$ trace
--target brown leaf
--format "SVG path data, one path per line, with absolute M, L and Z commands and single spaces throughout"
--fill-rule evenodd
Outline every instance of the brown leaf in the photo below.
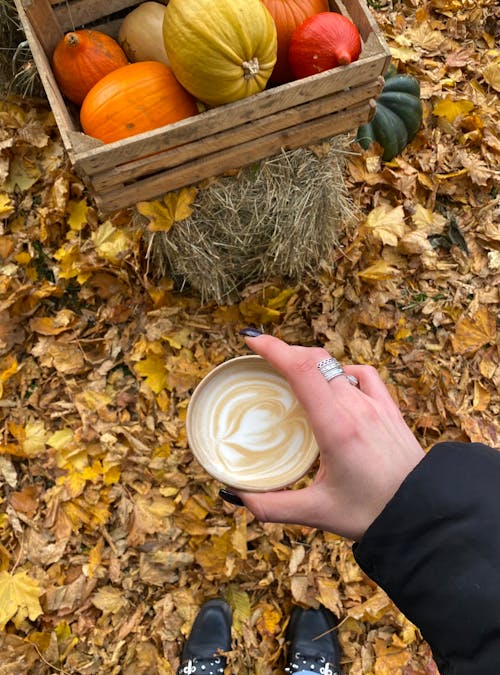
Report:
M 485 307 L 480 307 L 472 317 L 464 316 L 458 320 L 452 342 L 453 348 L 456 353 L 461 355 L 474 353 L 484 345 L 494 342 L 496 334 L 496 327 L 495 318 L 491 312 Z

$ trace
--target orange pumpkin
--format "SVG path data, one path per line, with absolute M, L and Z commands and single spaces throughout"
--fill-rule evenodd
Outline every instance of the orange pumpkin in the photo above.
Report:
M 182 87 L 173 74 L 171 68 L 159 62 L 146 61 L 130 64 L 113 71 L 100 80 L 90 91 L 84 99 L 80 112 L 81 127 L 85 133 L 107 143 L 119 140 L 169 124 L 197 114 L 198 110 L 195 99 Z
M 329 5 L 328 0 L 262 0 L 273 18 L 277 29 L 277 60 L 270 78 L 271 82 L 279 84 L 294 80 L 294 75 L 289 64 L 288 55 L 291 36 L 297 26 L 309 17 L 318 13 L 329 11 Z
M 54 51 L 52 59 L 52 66 L 55 78 L 63 94 L 74 103 L 80 105 L 88 92 L 100 79 L 110 72 L 127 64 L 128 60 L 119 43 L 109 36 L 99 31 L 85 29 L 67 33 L 59 42 Z

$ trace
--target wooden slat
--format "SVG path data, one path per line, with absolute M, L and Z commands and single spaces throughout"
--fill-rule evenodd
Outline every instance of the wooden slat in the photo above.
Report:
M 225 105 L 222 113 L 221 109 L 213 109 L 202 114 L 145 134 L 141 134 L 88 152 L 78 156 L 77 160 L 81 169 L 92 175 L 99 172 L 162 150 L 167 150 L 186 143 L 207 138 L 214 134 L 237 127 L 244 123 L 250 123 L 275 113 L 296 107 L 344 90 L 348 87 L 352 88 L 374 82 L 383 71 L 385 58 L 372 57 L 362 64 L 356 63 L 337 68 L 335 73 L 321 73 L 299 81 L 286 84 L 260 93 L 246 99 Z
M 62 140 L 65 147 L 71 155 L 71 145 L 69 133 L 76 128 L 74 121 L 70 114 L 53 75 L 48 56 L 52 54 L 53 49 L 63 34 L 57 21 L 54 16 L 47 0 L 15 0 L 16 8 L 29 44 L 42 84 L 44 88 L 61 135 Z M 34 30 L 33 26 L 38 27 L 38 33 Z
M 86 25 L 113 14 L 123 9 L 140 4 L 135 0 L 68 0 L 68 2 L 59 4 L 54 11 L 64 31 L 72 30 Z
M 369 35 L 374 31 L 379 31 L 375 21 L 370 21 L 371 15 L 363 0 L 348 0 L 348 5 L 344 4 L 343 0 L 335 0 L 335 4 L 337 5 L 337 11 L 351 19 L 356 26 L 360 34 L 363 41 L 367 40 Z
M 63 31 L 52 10 L 49 0 L 15 0 L 17 9 L 27 38 L 31 45 L 30 36 L 36 36 L 39 50 L 50 57 L 57 43 L 63 35 Z
M 356 128 L 371 116 L 373 103 L 366 102 L 361 105 L 323 118 L 310 121 L 296 127 L 293 131 L 284 130 L 263 138 L 257 138 L 239 147 L 212 154 L 201 162 L 196 160 L 184 165 L 116 189 L 108 193 L 95 193 L 94 197 L 99 207 L 105 212 L 109 212 L 130 206 L 141 200 L 154 199 L 167 192 L 188 185 L 195 184 L 204 179 L 221 174 L 225 171 L 241 167 L 241 156 L 252 157 L 252 162 L 263 159 L 279 152 L 283 149 L 291 149 L 310 144 L 346 131 L 346 128 Z
M 321 118 L 346 108 L 350 108 L 378 95 L 383 85 L 383 77 L 369 85 L 364 85 L 348 92 L 338 93 L 314 102 L 295 107 L 241 126 L 233 128 L 197 141 L 120 166 L 94 176 L 91 181 L 96 191 L 108 191 L 115 185 L 124 183 L 156 172 L 185 164 L 193 160 L 203 162 L 207 156 L 225 149 L 244 147 L 246 143 L 258 137 L 264 139 L 275 132 L 288 129 L 292 134 L 295 127 L 307 121 Z M 242 154 L 238 163 L 242 165 L 252 159 Z

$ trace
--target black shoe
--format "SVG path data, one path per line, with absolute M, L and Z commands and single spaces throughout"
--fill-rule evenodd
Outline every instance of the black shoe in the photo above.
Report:
M 287 638 L 290 642 L 288 664 L 285 669 L 287 673 L 296 673 L 302 670 L 315 672 L 321 675 L 341 675 L 340 664 L 340 650 L 337 635 L 335 628 L 338 622 L 337 618 L 326 608 L 304 610 L 296 606 L 293 611 L 287 631 Z
M 191 632 L 182 652 L 181 666 L 178 671 L 178 675 L 221 675 L 226 665 L 226 658 L 219 655 L 219 651 L 227 651 L 231 649 L 231 622 L 232 614 L 229 605 L 223 600 L 215 599 L 208 601 L 201 607 L 192 627 Z

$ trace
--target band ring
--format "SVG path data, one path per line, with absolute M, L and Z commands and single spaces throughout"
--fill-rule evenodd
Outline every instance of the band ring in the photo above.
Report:
M 359 386 L 359 381 L 355 376 L 346 374 L 341 364 L 333 357 L 329 357 L 322 360 L 317 363 L 317 367 L 328 382 L 339 376 L 345 376 L 349 383 L 355 386 Z

